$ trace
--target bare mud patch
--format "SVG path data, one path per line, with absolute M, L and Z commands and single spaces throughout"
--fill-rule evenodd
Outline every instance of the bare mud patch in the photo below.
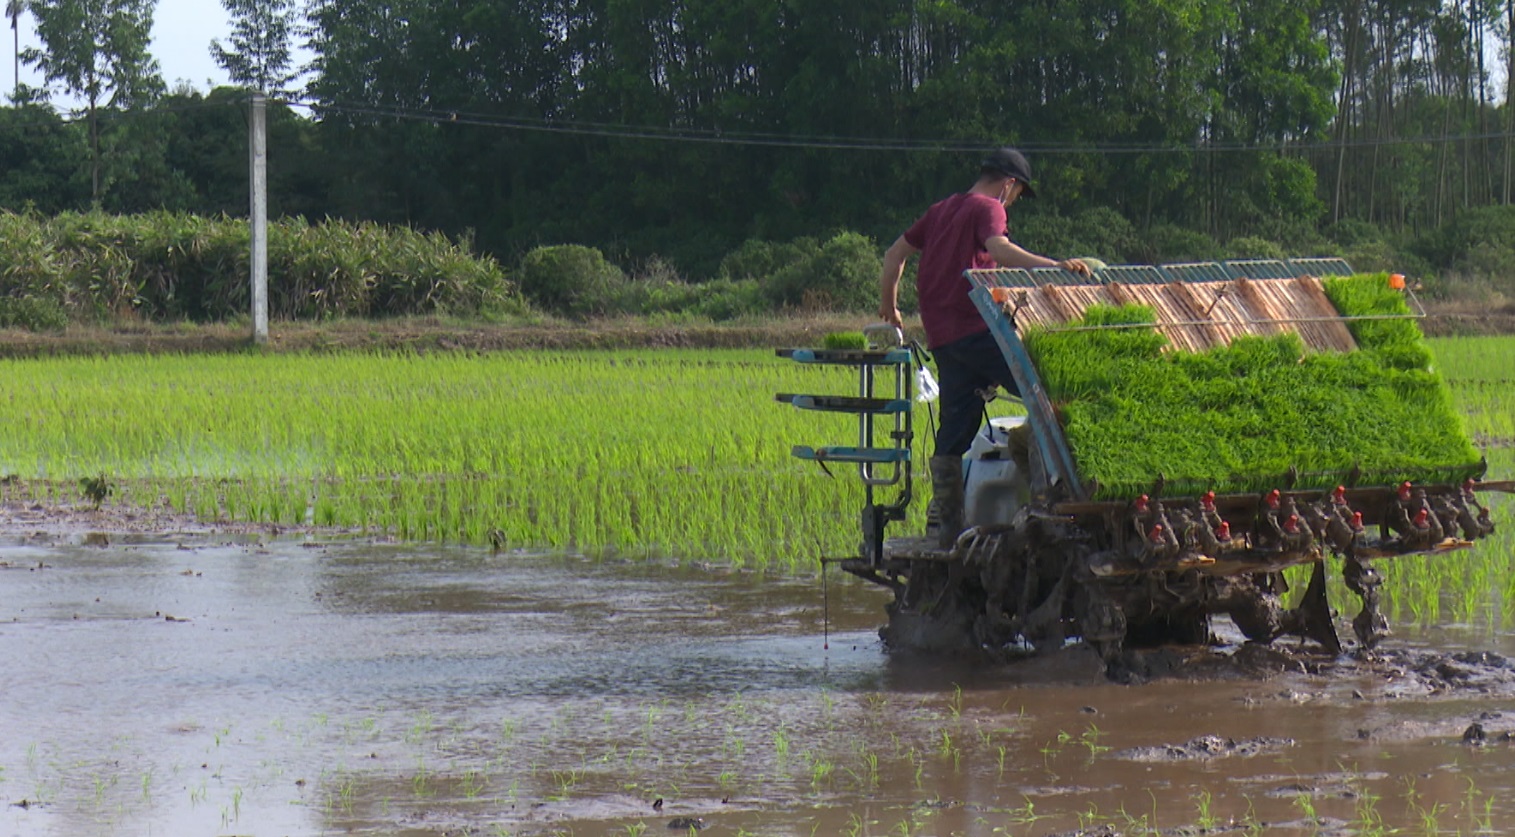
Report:
M 88 503 L 44 503 L 32 501 L 6 499 L 0 501 L 0 539 L 39 543 L 69 543 L 103 547 L 109 546 L 113 538 L 150 536 L 160 539 L 170 539 L 176 536 L 255 535 L 270 537 L 284 535 L 353 535 L 353 531 L 328 527 L 300 526 L 225 520 L 204 520 L 194 515 L 180 512 L 165 504 L 147 506 L 104 504 L 98 507 Z

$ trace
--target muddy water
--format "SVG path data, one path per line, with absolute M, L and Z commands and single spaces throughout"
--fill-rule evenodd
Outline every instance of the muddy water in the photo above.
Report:
M 1141 834 L 1189 826 L 1268 834 L 1506 833 L 1515 811 L 1515 745 L 1500 738 L 1515 727 L 1515 669 L 1498 657 L 1430 655 L 1472 648 L 1515 653 L 1507 639 L 1481 630 L 1400 631 L 1387 658 L 1371 665 L 1256 649 L 1151 654 L 1140 662 L 1156 679 L 1138 687 L 1111 684 L 1081 651 L 1005 666 L 887 658 L 874 636 L 884 598 L 854 581 L 831 578 L 828 621 L 817 582 L 772 580 L 722 570 L 356 542 L 141 540 L 90 546 L 75 542 L 0 542 L 0 811 L 0 835 L 617 835 L 685 833 L 691 820 L 713 835 Z M 1461 740 L 1474 721 L 1485 731 L 1481 747 Z

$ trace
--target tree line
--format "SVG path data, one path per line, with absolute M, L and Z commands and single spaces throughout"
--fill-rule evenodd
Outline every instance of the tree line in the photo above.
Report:
M 542 244 L 587 243 L 630 265 L 657 258 L 692 276 L 710 276 L 744 241 L 824 240 L 847 229 L 886 244 L 930 201 L 967 186 L 985 149 L 1011 143 L 1029 151 L 1042 199 L 1016 207 L 1011 223 L 1047 236 L 1112 211 L 1135 231 L 1127 252 L 1090 254 L 1120 258 L 1201 256 L 1240 238 L 1302 252 L 1326 242 L 1394 251 L 1404 241 L 1441 241 L 1469 217 L 1515 231 L 1502 212 L 1515 194 L 1515 113 L 1507 99 L 1515 0 L 1261 0 L 1237 5 L 1175 0 L 857 0 L 385 0 L 223 0 L 234 22 L 230 39 L 209 47 L 240 88 L 165 90 L 147 46 L 154 0 L 29 0 L 11 6 L 34 16 L 43 45 L 20 56 L 43 72 L 44 87 L 18 90 L 0 116 L 0 208 L 246 214 L 245 91 L 275 95 L 269 138 L 271 213 L 404 224 L 465 237 L 506 261 Z M 1444 243 L 1402 254 L 1446 270 L 1469 248 Z M 84 104 L 64 114 L 48 103 L 67 97 Z M 314 56 L 308 66 L 292 66 L 293 45 Z

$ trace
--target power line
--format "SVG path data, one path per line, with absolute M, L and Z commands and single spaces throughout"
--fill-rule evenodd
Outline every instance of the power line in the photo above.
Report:
M 340 114 L 443 125 L 456 125 L 511 131 L 648 141 L 818 150 L 929 153 L 979 153 L 1000 143 L 994 140 L 977 141 L 787 134 L 685 127 L 669 127 L 563 119 L 491 115 L 460 110 L 436 110 L 291 98 L 271 101 L 321 114 Z M 1045 142 L 1018 142 L 1018 148 L 1044 156 L 1100 155 L 1105 156 L 1227 153 L 1294 152 L 1457 143 L 1515 139 L 1515 132 L 1506 130 L 1461 134 L 1363 138 L 1345 141 L 1325 140 L 1304 142 L 1114 143 L 1057 144 Z M 97 109 L 96 118 L 107 122 L 166 114 L 245 106 L 244 100 L 204 101 L 129 110 Z M 14 127 L 40 127 L 59 124 L 45 119 L 11 121 Z M 83 120 L 82 113 L 58 116 L 63 125 Z
M 445 125 L 461 125 L 530 132 L 656 141 L 812 149 L 944 153 L 978 153 L 999 143 L 992 140 L 977 142 L 939 139 L 919 140 L 888 138 L 791 135 L 685 127 L 681 128 L 504 116 L 362 104 L 291 99 L 283 103 L 321 113 L 339 113 Z M 1515 131 L 1493 131 L 1480 133 L 1366 138 L 1347 141 L 1324 140 L 1303 142 L 1197 142 L 1192 144 L 1112 143 L 1056 144 L 1041 142 L 1018 143 L 1017 147 L 1043 156 L 1287 152 L 1412 145 L 1434 145 L 1474 141 L 1515 139 Z

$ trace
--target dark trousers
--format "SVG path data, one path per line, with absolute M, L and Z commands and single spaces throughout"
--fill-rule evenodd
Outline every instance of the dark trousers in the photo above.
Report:
M 940 389 L 940 425 L 935 442 L 935 456 L 960 456 L 967 452 L 974 436 L 982 424 L 985 403 L 977 391 L 998 384 L 1014 396 L 1020 394 L 1004 356 L 990 333 L 985 331 L 936 348 L 932 353 L 937 365 Z

